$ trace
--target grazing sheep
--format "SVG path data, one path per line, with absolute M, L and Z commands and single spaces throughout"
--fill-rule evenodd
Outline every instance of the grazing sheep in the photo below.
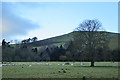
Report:
M 32 65 L 29 65 L 30 68 Z
M 49 65 L 47 62 L 46 65 Z
M 4 65 L 8 65 L 6 64 L 1 64 Z
M 0 64 L 0 67 L 2 67 L 2 64 Z
M 83 64 L 84 63 L 79 64 L 82 66 Z
M 53 64 L 48 64 L 51 66 Z

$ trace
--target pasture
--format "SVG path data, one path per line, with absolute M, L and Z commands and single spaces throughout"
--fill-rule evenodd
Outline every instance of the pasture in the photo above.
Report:
M 118 66 L 118 62 L 95 62 L 95 67 L 90 67 L 90 62 L 69 62 L 69 63 L 70 64 L 66 64 L 64 63 L 68 63 L 68 62 L 13 62 L 9 63 L 4 63 L 2 66 L 2 77 L 5 78 L 82 78 L 84 76 L 87 78 L 118 78 L 118 71 L 119 67 Z

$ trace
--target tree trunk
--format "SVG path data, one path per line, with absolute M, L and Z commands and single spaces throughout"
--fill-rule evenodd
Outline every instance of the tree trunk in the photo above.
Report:
M 91 67 L 94 67 L 94 61 L 91 61 Z

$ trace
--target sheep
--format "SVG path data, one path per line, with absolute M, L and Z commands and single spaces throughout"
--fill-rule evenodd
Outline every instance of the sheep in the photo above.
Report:
M 30 68 L 32 65 L 29 65 Z

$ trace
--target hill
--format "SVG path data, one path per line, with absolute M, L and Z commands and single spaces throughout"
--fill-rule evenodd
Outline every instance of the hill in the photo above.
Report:
M 27 44 L 31 47 L 38 47 L 45 46 L 54 45 L 58 46 L 63 45 L 63 47 L 65 43 L 71 40 L 73 40 L 73 35 L 79 32 L 77 31 L 75 32 L 73 32 L 66 34 L 54 37 L 42 40 L 34 42 Z M 114 49 L 118 48 L 118 36 L 120 36 L 120 34 L 116 33 L 106 32 L 103 33 L 107 33 L 109 36 L 109 40 L 110 40 L 109 44 L 109 48 L 113 50 Z

